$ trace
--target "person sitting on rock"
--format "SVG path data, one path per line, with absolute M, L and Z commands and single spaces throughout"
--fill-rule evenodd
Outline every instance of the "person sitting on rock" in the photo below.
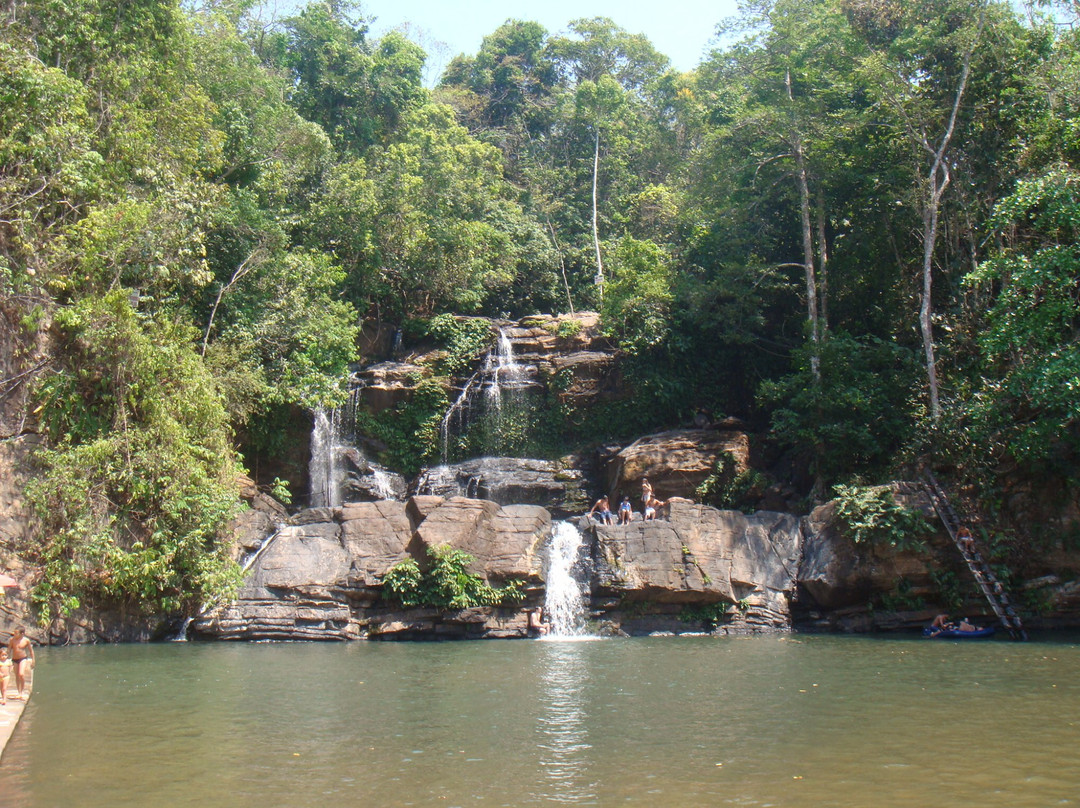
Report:
M 618 522 L 621 525 L 630 523 L 633 517 L 632 507 L 628 496 L 624 496 L 619 507 Z
M 644 512 L 644 520 L 655 520 L 658 512 L 660 508 L 664 507 L 666 503 L 657 499 L 654 497 L 650 497 L 650 499 L 646 502 Z
M 613 524 L 613 515 L 610 508 L 610 504 L 608 496 L 604 494 L 593 506 L 587 515 L 591 517 L 595 517 L 597 521 L 609 525 Z

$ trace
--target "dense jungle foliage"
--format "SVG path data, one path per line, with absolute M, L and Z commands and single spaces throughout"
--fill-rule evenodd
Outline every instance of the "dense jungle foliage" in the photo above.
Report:
M 220 595 L 236 578 L 221 542 L 235 506 L 235 476 L 255 451 L 273 444 L 288 414 L 339 402 L 365 319 L 458 339 L 443 314 L 505 315 L 595 309 L 625 355 L 636 399 L 609 419 L 617 432 L 684 422 L 699 408 L 769 426 L 777 447 L 809 472 L 817 496 L 833 484 L 881 479 L 894 465 L 932 452 L 971 484 L 986 506 L 1004 504 L 1003 471 L 1035 491 L 1075 492 L 1080 455 L 1080 44 L 1075 3 L 1017 5 L 991 0 L 760 0 L 718 26 L 717 47 L 692 72 L 680 73 L 647 40 L 604 18 L 574 20 L 559 34 L 526 20 L 509 20 L 449 65 L 434 90 L 423 87 L 424 50 L 397 32 L 376 39 L 348 0 L 315 1 L 290 17 L 271 19 L 249 0 L 8 0 L 0 22 L 0 308 L 21 334 L 20 371 L 2 390 L 33 380 L 32 410 L 48 443 L 31 493 L 41 518 L 39 543 L 27 550 L 46 570 L 36 595 L 44 613 L 119 600 L 173 610 Z M 417 434 L 432 436 L 446 390 L 435 384 L 401 424 L 378 424 L 404 467 Z

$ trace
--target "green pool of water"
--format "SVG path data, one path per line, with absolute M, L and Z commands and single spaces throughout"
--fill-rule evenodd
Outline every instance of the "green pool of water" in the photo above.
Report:
M 1080 643 L 1064 639 L 1026 643 L 797 636 L 754 638 L 662 638 L 576 642 L 521 641 L 426 644 L 177 644 L 40 650 L 33 699 L 0 764 L 0 803 L 6 808 L 157 806 L 207 807 L 640 805 L 835 806 L 1044 806 L 1080 803 Z

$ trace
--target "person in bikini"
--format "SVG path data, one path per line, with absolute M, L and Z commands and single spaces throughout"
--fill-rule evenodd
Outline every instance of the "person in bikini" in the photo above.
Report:
M 641 498 L 643 506 L 647 506 L 649 500 L 653 499 L 653 488 L 651 483 L 647 477 L 643 477 L 641 488 Z
M 31 641 L 25 635 L 25 629 L 20 626 L 15 629 L 8 643 L 8 648 L 11 654 L 11 659 L 14 669 L 17 692 L 16 698 L 23 700 L 27 674 L 34 668 L 34 654 Z

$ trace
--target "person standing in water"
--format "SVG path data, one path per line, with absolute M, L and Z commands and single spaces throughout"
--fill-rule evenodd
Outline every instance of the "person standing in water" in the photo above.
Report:
M 544 612 L 543 607 L 537 607 L 529 612 L 528 617 L 528 631 L 531 636 L 545 636 L 549 631 L 549 626 L 544 620 Z

